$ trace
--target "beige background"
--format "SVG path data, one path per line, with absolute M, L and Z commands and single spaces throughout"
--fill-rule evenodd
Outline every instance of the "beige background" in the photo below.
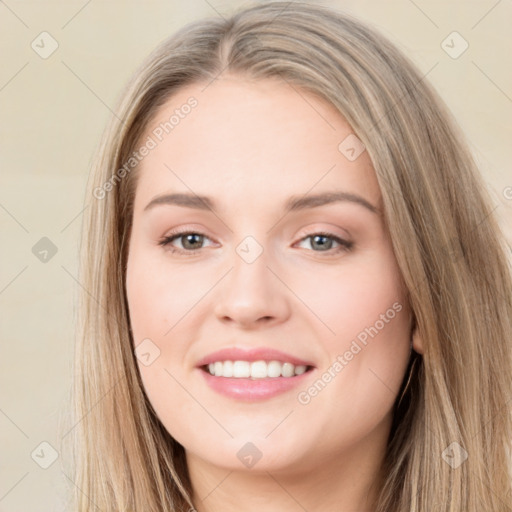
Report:
M 94 150 L 123 85 L 141 60 L 156 44 L 187 22 L 206 16 L 226 16 L 247 2 L 212 0 L 168 1 L 8 1 L 0 2 L 0 35 L 2 46 L 2 65 L 0 69 L 0 118 L 1 142 L 0 222 L 2 233 L 0 276 L 1 337 L 0 454 L 0 512 L 64 511 L 64 495 L 73 484 L 62 471 L 62 433 L 59 429 L 70 387 L 70 375 L 77 282 L 77 249 L 82 209 L 87 206 L 83 191 Z M 512 3 L 493 0 L 467 1 L 370 1 L 341 0 L 320 2 L 352 13 L 376 25 L 416 62 L 442 95 L 465 131 L 494 198 L 497 214 L 509 238 L 512 242 L 512 190 L 511 151 L 512 131 L 512 76 L 510 64 Z M 444 51 L 440 43 L 455 30 L 470 44 L 467 50 L 455 60 Z M 47 59 L 41 58 L 30 45 L 45 30 L 58 42 L 58 49 Z M 44 264 L 32 253 L 32 248 L 42 237 L 48 237 L 59 251 Z M 51 461 L 51 447 L 39 443 L 48 442 L 60 455 L 47 470 L 39 466 Z

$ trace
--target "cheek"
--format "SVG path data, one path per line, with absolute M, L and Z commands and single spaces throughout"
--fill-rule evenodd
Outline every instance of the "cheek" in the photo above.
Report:
M 168 419 L 164 422 L 173 436 L 176 427 L 175 412 L 176 408 L 185 414 L 190 407 L 190 397 L 179 383 L 183 382 L 185 373 L 183 361 L 186 350 L 186 336 L 183 332 L 187 327 L 187 313 L 197 300 L 198 290 L 185 286 L 186 280 L 182 273 L 173 275 L 141 250 L 129 254 L 126 281 L 126 290 L 135 352 L 137 356 L 137 363 L 145 393 L 160 418 Z
M 127 272 L 127 297 L 135 346 L 144 338 L 153 337 L 158 338 L 162 337 L 172 324 L 172 311 L 179 307 L 178 295 L 166 283 L 165 275 L 156 280 L 153 271 L 149 271 L 143 266 L 139 266 Z
M 135 346 L 146 338 L 153 338 L 157 340 L 168 340 L 180 328 L 182 321 L 198 302 L 207 290 L 207 285 L 201 286 L 199 277 L 195 278 L 187 272 L 174 270 L 171 272 L 164 260 L 153 258 L 141 251 L 129 255 L 126 282 L 128 304 L 130 312 L 130 318 L 134 339 Z
M 392 406 L 400 387 L 410 354 L 410 312 L 396 263 L 391 252 L 382 251 L 371 258 L 359 260 L 358 264 L 350 267 L 350 271 L 340 269 L 336 276 L 321 281 L 305 280 L 299 293 L 308 298 L 308 306 L 322 321 L 325 327 L 320 327 L 322 347 L 325 353 L 325 362 L 319 373 L 318 391 L 314 389 L 302 395 L 303 403 L 310 402 L 321 408 L 331 408 L 333 416 L 337 416 L 336 425 L 355 423 L 370 428 L 384 418 Z
M 298 296 L 303 298 L 310 311 L 324 324 L 318 327 L 326 348 L 332 353 L 342 350 L 347 343 L 356 338 L 363 342 L 375 331 L 371 328 L 375 326 L 381 335 L 387 334 L 389 339 L 388 345 L 402 340 L 404 332 L 403 326 L 408 326 L 409 320 L 405 294 L 401 284 L 399 272 L 392 254 L 384 250 L 359 260 L 354 260 L 353 264 L 341 265 L 322 275 L 312 275 L 309 279 L 295 278 L 293 286 Z
M 196 337 L 194 332 L 202 323 L 197 316 L 203 305 L 205 296 L 218 279 L 212 268 L 205 268 L 199 271 L 185 264 L 181 270 L 171 267 L 166 258 L 156 257 L 147 250 L 134 246 L 134 250 L 129 254 L 126 279 L 126 289 L 134 346 L 139 369 L 146 393 L 157 410 L 167 407 L 171 402 L 175 406 L 186 407 L 190 399 L 178 383 L 183 382 L 187 375 L 187 366 L 191 364 L 186 358 L 190 339 Z M 149 353 L 146 359 L 137 354 Z M 151 360 L 151 364 L 145 364 L 147 359 Z

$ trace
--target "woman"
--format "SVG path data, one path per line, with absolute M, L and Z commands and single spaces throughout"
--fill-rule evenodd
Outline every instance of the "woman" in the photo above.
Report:
M 229 19 L 210 19 L 187 25 L 153 52 L 129 85 L 104 140 L 88 188 L 94 199 L 83 228 L 81 279 L 84 287 L 76 360 L 75 419 L 76 509 L 148 511 L 221 510 L 352 510 L 377 512 L 500 511 L 512 508 L 510 458 L 511 279 L 503 239 L 492 213 L 493 207 L 455 122 L 425 78 L 389 41 L 361 22 L 323 7 L 275 2 L 242 10 Z

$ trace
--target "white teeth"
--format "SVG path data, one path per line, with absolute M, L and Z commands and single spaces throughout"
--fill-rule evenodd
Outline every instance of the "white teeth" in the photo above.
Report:
M 282 369 L 282 376 L 285 377 L 291 377 L 294 375 L 295 371 L 295 367 L 293 364 L 289 363 L 284 363 Z
M 298 375 L 303 374 L 306 370 L 307 367 L 304 365 L 299 365 L 295 367 L 295 374 Z
M 222 368 L 219 373 L 221 373 L 222 371 L 223 376 L 228 377 L 233 377 L 234 372 L 233 367 L 233 362 L 231 361 L 226 361 L 222 364 Z
M 270 377 L 280 377 L 281 375 L 282 365 L 280 362 L 276 361 L 270 361 L 267 366 L 267 376 Z
M 250 363 L 246 361 L 235 361 L 233 364 L 233 377 L 238 378 L 246 378 L 250 377 Z M 220 365 L 220 369 L 218 371 L 218 367 L 215 368 L 216 371 L 215 376 L 220 375 L 219 376 L 223 374 L 222 367 L 223 363 L 221 362 L 217 363 L 216 361 L 216 365 Z
M 283 377 L 291 377 L 305 373 L 307 367 L 304 365 L 294 365 L 288 362 L 283 363 L 273 360 L 268 362 L 261 360 L 256 362 L 240 361 L 219 361 L 208 364 L 208 370 L 210 374 L 219 377 L 249 378 L 256 379 Z
M 265 361 L 258 361 L 251 363 L 251 371 L 250 375 L 252 379 L 261 378 L 266 378 L 267 376 L 267 365 Z

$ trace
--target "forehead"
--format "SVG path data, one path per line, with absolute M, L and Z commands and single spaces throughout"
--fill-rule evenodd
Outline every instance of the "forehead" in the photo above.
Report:
M 349 136 L 353 137 L 351 127 L 334 107 L 325 100 L 309 92 L 276 79 L 268 79 L 253 81 L 235 76 L 225 76 L 210 83 L 194 84 L 179 90 L 159 110 L 147 128 L 141 142 L 151 141 L 152 148 L 140 163 L 135 208 L 140 210 L 154 195 L 174 191 L 215 196 L 232 203 L 234 191 L 240 204 L 256 198 L 267 202 L 313 191 L 340 190 L 364 194 L 367 199 L 375 204 L 379 202 L 380 192 L 370 159 L 364 150 L 356 160 L 349 159 L 339 146 Z

